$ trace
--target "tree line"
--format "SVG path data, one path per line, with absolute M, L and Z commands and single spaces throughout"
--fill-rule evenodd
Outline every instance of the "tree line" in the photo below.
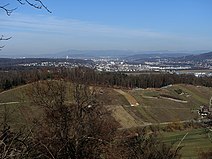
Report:
M 191 74 L 179 74 L 159 73 L 155 74 L 155 73 L 145 73 L 138 75 L 128 75 L 124 73 L 118 72 L 99 72 L 92 69 L 84 68 L 74 68 L 76 69 L 68 70 L 61 70 L 63 71 L 62 75 L 72 81 L 78 81 L 82 83 L 86 83 L 90 84 L 106 86 L 113 87 L 123 87 L 132 89 L 133 88 L 158 88 L 172 84 L 178 84 L 182 83 L 187 84 L 200 85 L 208 87 L 212 87 L 212 78 L 210 77 L 197 77 Z
M 199 85 L 208 87 L 212 87 L 212 77 L 196 77 L 190 74 L 175 74 L 163 73 L 159 74 L 149 73 L 137 75 L 128 75 L 124 73 L 118 72 L 100 72 L 93 69 L 88 68 L 84 67 L 71 68 L 73 69 L 65 68 L 40 68 L 36 69 L 15 70 L 1 71 L 0 82 L 0 90 L 4 90 L 12 88 L 12 87 L 41 80 L 52 79 L 63 79 L 84 84 L 92 85 L 96 85 L 106 87 L 122 87 L 130 89 L 135 88 L 158 88 L 169 85 L 174 84 L 186 84 Z

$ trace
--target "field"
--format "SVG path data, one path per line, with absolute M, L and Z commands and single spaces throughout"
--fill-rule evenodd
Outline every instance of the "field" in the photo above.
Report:
M 182 154 L 182 158 L 185 159 L 194 159 L 198 157 L 198 153 L 212 149 L 212 143 L 210 138 L 208 137 L 212 134 L 210 133 L 208 133 L 208 131 L 202 128 L 200 129 L 194 129 L 182 131 L 168 132 L 163 133 L 161 134 L 161 138 L 165 143 L 170 144 L 174 143 L 174 147 L 177 147 L 182 139 L 180 146 L 182 146 L 181 152 Z M 182 140 L 184 136 L 185 136 L 184 140 Z
M 180 70 L 177 72 L 186 73 L 196 73 L 201 72 L 208 73 L 212 72 L 212 70 L 210 69 L 206 69 L 202 70 Z
M 158 89 L 159 88 L 150 88 L 146 89 L 134 90 L 129 91 L 130 94 L 135 97 L 135 99 L 139 102 L 140 106 L 136 107 L 136 112 L 139 114 L 144 114 L 142 115 L 145 121 L 148 122 L 158 123 L 170 121 L 187 120 L 192 119 L 197 117 L 197 109 L 199 109 L 199 106 L 203 105 L 207 105 L 209 104 L 209 100 L 212 95 L 212 89 L 210 88 L 193 86 L 191 85 L 183 85 L 179 84 Z
M 101 90 L 101 94 L 99 94 L 99 100 L 103 101 L 105 106 L 112 111 L 112 114 L 123 127 L 124 128 L 134 127 L 136 126 L 148 124 L 156 124 L 165 122 L 182 121 L 189 120 L 197 117 L 197 109 L 202 105 L 208 105 L 210 97 L 212 96 L 212 88 L 201 87 L 197 86 L 180 84 L 178 85 L 169 86 L 162 88 L 134 89 L 135 90 L 116 90 L 109 88 L 103 88 L 99 87 L 96 89 Z M 0 114 L 5 106 L 17 116 L 24 114 L 26 119 L 28 119 L 27 114 L 31 117 L 36 116 L 41 112 L 31 105 L 30 102 L 26 95 L 26 91 L 29 85 L 25 85 L 0 93 L 0 109 L 1 107 Z M 70 102 L 73 100 L 72 89 L 71 83 L 67 84 L 68 95 L 66 100 Z M 20 118 L 24 118 L 21 115 Z M 19 120 L 16 116 L 17 121 Z M 137 105 L 133 107 L 132 105 Z

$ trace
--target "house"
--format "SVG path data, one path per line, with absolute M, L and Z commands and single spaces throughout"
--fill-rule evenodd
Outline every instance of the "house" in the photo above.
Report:
M 208 107 L 210 106 L 206 106 L 204 105 L 199 107 L 201 108 L 198 110 L 198 114 L 203 118 L 207 117 L 210 113 L 211 115 L 212 110 L 211 112 L 211 108 Z

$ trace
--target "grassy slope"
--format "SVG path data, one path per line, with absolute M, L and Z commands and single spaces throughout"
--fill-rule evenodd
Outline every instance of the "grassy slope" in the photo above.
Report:
M 120 94 L 125 97 L 131 106 L 138 106 L 139 104 L 134 97 L 129 94 L 129 93 L 124 91 L 120 89 L 113 89 Z
M 22 86 L 9 90 L 0 93 L 0 121 L 4 120 L 3 119 L 4 110 L 5 106 L 10 115 L 9 116 L 9 123 L 16 128 L 19 128 L 27 124 L 30 125 L 30 121 L 32 121 L 34 117 L 38 117 L 42 114 L 42 110 L 39 110 L 39 108 L 31 105 L 26 93 L 29 87 L 29 85 L 24 85 L 26 86 Z M 129 105 L 128 101 L 121 95 L 113 90 L 113 89 L 106 88 L 102 89 L 103 88 L 97 88 L 97 91 L 101 89 L 103 90 L 103 94 L 99 94 L 99 97 L 98 95 L 99 100 L 103 101 L 104 105 L 107 105 L 109 109 L 113 111 L 113 116 L 119 117 L 119 120 L 122 126 L 125 127 L 138 126 L 138 125 L 133 117 L 126 112 L 122 105 Z M 73 88 L 71 84 L 67 82 L 67 97 L 66 101 L 69 101 L 67 102 L 73 101 Z M 20 102 L 18 103 L 11 103 L 10 105 L 10 102 Z
M 199 108 L 199 106 L 204 104 L 208 106 L 209 99 L 212 95 L 212 88 L 201 87 L 197 87 L 190 85 L 181 85 L 181 84 L 165 88 L 157 89 L 131 90 L 122 90 L 127 93 L 128 93 L 135 98 L 139 102 L 139 106 L 134 107 L 130 107 L 130 104 L 124 96 L 110 88 L 97 88 L 103 90 L 103 94 L 99 95 L 99 99 L 103 101 L 105 105 L 109 106 L 109 109 L 113 111 L 113 116 L 125 127 L 136 126 L 145 122 L 152 122 L 154 123 L 170 121 L 175 121 L 191 119 L 195 117 L 197 113 L 192 113 L 191 110 Z M 23 93 L 28 86 L 23 86 L 1 93 L 0 94 L 0 103 L 13 102 L 20 102 L 22 103 L 8 105 L 6 106 L 18 111 L 13 111 L 17 114 L 25 114 L 25 117 L 28 113 L 31 116 L 40 114 L 35 107 L 31 106 L 30 105 L 27 98 Z M 182 103 L 170 100 L 171 99 L 160 98 L 164 95 L 174 99 L 182 100 L 188 103 Z M 66 100 L 70 101 L 73 100 L 71 93 L 69 93 Z M 67 83 L 69 92 L 72 90 L 71 85 Z M 180 89 L 184 94 L 180 94 L 175 91 Z M 4 106 L 5 105 L 0 105 L 0 114 Z M 128 121 L 126 124 L 126 117 Z M 146 98 L 150 96 L 152 98 Z
M 104 104 L 113 112 L 112 114 L 120 124 L 124 128 L 129 128 L 135 126 L 141 125 L 145 122 L 156 122 L 171 121 L 189 119 L 195 116 L 195 115 L 191 113 L 191 110 L 198 107 L 203 104 L 208 104 L 208 100 L 212 95 L 212 88 L 201 87 L 197 87 L 189 85 L 175 85 L 167 88 L 157 89 L 133 90 L 122 90 L 132 95 L 138 101 L 140 105 L 135 107 L 131 107 L 129 103 L 125 97 L 112 89 L 108 88 L 100 88 L 103 90 L 103 94 L 99 96 L 100 100 L 104 101 Z M 25 92 L 25 89 L 29 86 L 23 86 L 1 93 L 0 94 L 0 103 L 13 102 L 21 102 L 16 104 L 7 105 L 7 110 L 13 114 L 9 118 L 12 126 L 19 127 L 24 125 L 29 124 L 33 117 L 34 116 L 39 116 L 41 111 L 35 107 L 31 106 L 23 92 Z M 203 129 L 196 129 L 198 130 L 183 131 L 179 131 L 167 133 L 162 133 L 162 139 L 167 143 L 176 142 L 176 146 L 184 135 L 189 132 L 188 136 L 185 139 L 182 144 L 183 147 L 182 152 L 184 158 L 195 158 L 199 151 L 203 151 L 209 149 L 207 148 L 212 148 L 212 145 Z M 165 99 L 160 98 L 160 94 L 172 96 L 174 98 L 180 99 L 188 101 L 188 103 L 180 103 Z M 4 105 L 0 105 L 0 114 L 1 118 L 4 109 Z M 178 94 L 175 90 L 180 89 L 185 93 L 182 95 Z M 67 99 L 71 100 L 71 92 L 67 97 Z M 155 98 L 144 98 L 145 96 L 153 97 Z
M 138 102 L 139 102 L 140 106 L 137 107 L 137 112 L 140 112 L 147 121 L 156 122 L 176 121 L 177 120 L 187 120 L 196 117 L 197 113 L 193 112 L 192 114 L 192 110 L 198 109 L 200 105 L 208 105 L 209 100 L 212 95 L 212 88 L 201 87 L 197 87 L 190 85 L 183 85 L 179 84 L 181 85 L 176 85 L 165 88 L 157 89 L 150 88 L 152 89 L 138 90 L 132 90 L 128 92 L 135 97 Z M 180 89 L 184 93 L 180 94 L 178 93 L 175 91 Z M 180 102 L 174 101 L 175 99 L 183 101 L 187 101 L 187 103 Z M 173 98 L 173 100 L 163 98 L 164 96 L 166 97 Z

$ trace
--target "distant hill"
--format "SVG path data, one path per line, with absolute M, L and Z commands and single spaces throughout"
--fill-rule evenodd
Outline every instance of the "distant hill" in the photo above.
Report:
M 187 56 L 190 54 L 186 53 L 145 53 L 143 54 L 136 54 L 129 56 L 125 57 L 125 61 L 126 60 L 129 62 L 138 63 L 142 63 L 146 61 L 155 61 L 156 59 L 171 58 L 175 58 Z
M 196 55 L 190 55 L 178 58 L 178 60 L 185 61 L 201 61 L 209 59 L 212 59 L 212 52 L 207 52 L 209 53 L 205 53 Z
M 62 58 L 68 57 L 71 58 L 76 58 L 83 59 L 88 58 L 86 59 L 95 58 L 99 58 L 103 57 L 114 58 L 133 59 L 148 58 L 149 56 L 152 57 L 159 57 L 157 56 L 166 57 L 168 56 L 173 57 L 177 57 L 189 55 L 188 53 L 181 53 L 164 50 L 165 51 L 141 51 L 123 50 L 66 50 L 68 51 L 57 52 L 59 53 L 51 54 L 41 55 L 41 57 L 46 57 L 53 58 L 51 57 Z
M 22 57 L 29 58 L 67 58 L 67 57 L 75 59 L 82 59 L 101 58 L 120 58 L 128 60 L 139 60 L 152 58 L 152 59 L 156 58 L 175 57 L 182 57 L 203 52 L 208 52 L 206 51 L 201 50 L 191 51 L 179 51 L 159 50 L 147 51 L 137 50 L 139 51 L 131 50 L 83 50 L 69 49 L 60 52 L 43 54 L 26 54 L 16 53 L 4 54 L 0 54 L 0 58 L 18 58 Z
M 77 59 L 68 59 L 46 58 L 13 58 L 15 59 L 11 58 L 0 58 L 0 68 L 11 67 L 15 67 L 21 64 L 33 63 L 50 62 L 57 62 L 55 63 L 62 62 L 66 62 L 78 64 L 93 64 L 93 61 L 89 60 Z
M 155 54 L 151 53 L 147 54 L 148 53 L 144 54 L 136 54 L 131 56 L 125 57 L 129 59 L 132 58 L 156 58 L 171 57 L 179 57 L 188 55 L 190 54 L 184 53 L 153 53 Z
M 131 55 L 124 58 L 126 60 L 129 62 L 138 63 L 142 63 L 146 61 L 156 61 L 158 59 L 162 59 L 166 58 L 171 59 L 175 61 L 202 61 L 210 59 L 212 59 L 212 52 L 208 52 L 208 53 L 197 54 L 181 53 L 153 53 L 137 54 Z
M 131 55 L 136 53 L 134 51 L 124 50 L 65 50 L 67 51 L 58 52 L 58 53 L 42 55 L 38 55 L 39 57 L 56 58 L 64 58 L 69 57 L 67 58 L 83 59 L 100 58 L 116 58 L 125 57 L 127 55 Z

